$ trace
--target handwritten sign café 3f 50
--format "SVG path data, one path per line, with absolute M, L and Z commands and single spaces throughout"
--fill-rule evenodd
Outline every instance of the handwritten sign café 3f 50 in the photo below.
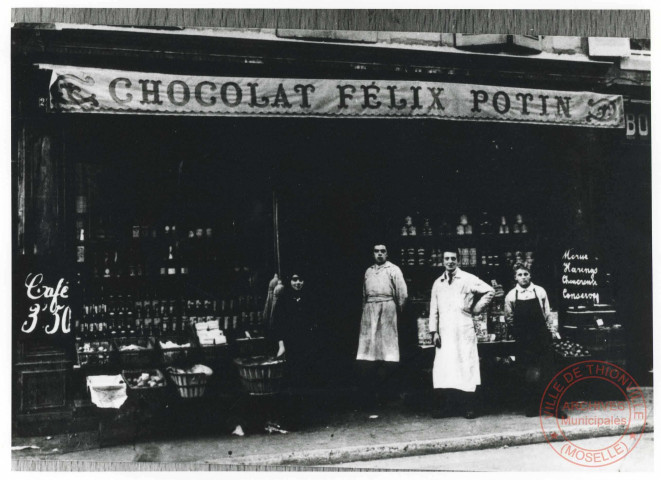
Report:
M 40 67 L 52 70 L 50 89 L 50 107 L 54 111 L 104 113 L 151 113 L 213 115 L 228 116 L 232 115 L 350 117 L 415 117 L 479 121 L 498 121 L 619 128 L 624 128 L 622 96 L 580 92 L 555 91 L 463 84 L 390 80 L 377 81 L 359 80 L 249 78 L 187 76 L 46 65 Z

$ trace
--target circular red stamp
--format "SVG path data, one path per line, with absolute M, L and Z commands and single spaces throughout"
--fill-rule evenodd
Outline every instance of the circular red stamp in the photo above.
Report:
M 588 467 L 598 467 L 610 465 L 621 460 L 634 449 L 643 434 L 647 417 L 646 403 L 642 390 L 632 376 L 621 367 L 604 361 L 586 360 L 569 365 L 554 376 L 547 386 L 540 403 L 540 423 L 546 440 L 556 453 L 566 460 L 577 465 Z M 568 418 L 562 418 L 561 412 L 565 413 Z M 594 398 L 605 398 L 605 400 L 594 400 Z

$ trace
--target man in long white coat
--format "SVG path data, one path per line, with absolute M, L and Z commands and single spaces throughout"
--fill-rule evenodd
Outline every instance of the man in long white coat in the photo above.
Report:
M 435 418 L 449 416 L 448 403 L 449 389 L 456 390 L 455 395 L 463 406 L 465 418 L 476 418 L 475 401 L 475 387 L 481 383 L 477 342 L 472 316 L 481 312 L 493 299 L 494 289 L 476 276 L 462 270 L 457 265 L 457 250 L 450 250 L 443 253 L 443 264 L 446 271 L 433 283 L 430 306 L 429 325 L 435 347 L 435 356 L 433 370 L 433 384 L 437 403 L 431 415 Z

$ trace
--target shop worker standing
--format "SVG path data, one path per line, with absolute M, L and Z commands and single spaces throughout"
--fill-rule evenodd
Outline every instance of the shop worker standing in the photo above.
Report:
M 457 267 L 457 250 L 448 250 L 443 252 L 443 264 L 446 270 L 433 284 L 431 296 L 429 325 L 435 347 L 435 356 L 433 368 L 433 384 L 435 391 L 435 403 L 432 415 L 435 419 L 450 416 L 450 400 L 454 399 L 458 404 L 463 406 L 465 419 L 477 418 L 475 395 L 476 386 L 481 383 L 477 341 L 473 323 L 472 315 L 480 313 L 491 301 L 495 293 L 493 288 L 477 277 Z
M 363 307 L 357 355 L 358 366 L 361 372 L 361 383 L 368 393 L 376 395 L 383 394 L 386 380 L 392 375 L 400 359 L 397 323 L 398 314 L 402 312 L 408 295 L 405 281 L 400 268 L 388 261 L 386 245 L 378 244 L 373 246 L 374 265 L 370 266 L 365 273 L 363 287 Z
M 513 328 L 513 336 L 516 342 L 516 363 L 521 365 L 525 380 L 523 405 L 526 416 L 534 416 L 539 413 L 540 403 L 548 375 L 552 372 L 553 363 L 552 344 L 552 334 L 548 328 L 548 321 L 551 311 L 546 291 L 541 287 L 532 283 L 530 270 L 526 266 L 519 264 L 514 267 L 516 286 L 505 297 L 505 313 L 508 324 Z M 560 409 L 557 417 L 566 419 L 566 414 Z

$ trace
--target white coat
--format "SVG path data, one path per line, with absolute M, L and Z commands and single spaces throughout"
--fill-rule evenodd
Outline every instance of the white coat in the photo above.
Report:
M 479 313 L 494 297 L 494 289 L 474 275 L 457 268 L 450 283 L 447 272 L 436 280 L 432 288 L 429 320 L 430 332 L 438 332 L 441 340 L 441 348 L 436 348 L 433 370 L 433 388 L 451 388 L 474 393 L 476 386 L 481 383 L 477 342 L 472 315 Z

